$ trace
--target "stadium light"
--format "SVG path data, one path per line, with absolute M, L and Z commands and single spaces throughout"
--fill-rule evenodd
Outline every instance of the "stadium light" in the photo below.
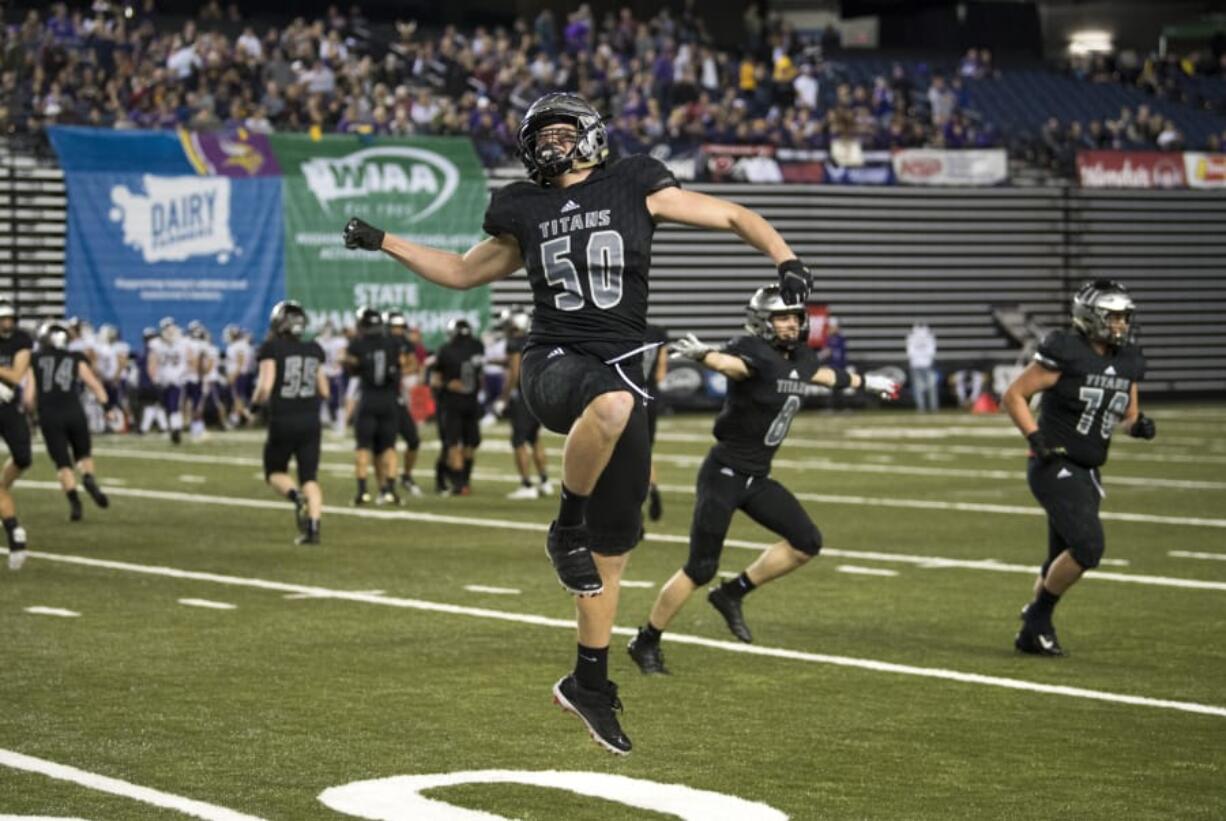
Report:
M 1069 47 L 1069 53 L 1075 55 L 1083 55 L 1095 53 L 1109 53 L 1114 49 L 1111 32 L 1095 30 L 1086 30 L 1072 33 Z

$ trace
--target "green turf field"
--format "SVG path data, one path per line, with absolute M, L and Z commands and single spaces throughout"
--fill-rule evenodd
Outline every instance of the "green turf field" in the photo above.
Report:
M 350 443 L 326 437 L 324 546 L 295 548 L 291 508 L 262 485 L 259 434 L 233 434 L 175 448 L 162 438 L 106 437 L 95 440 L 99 472 L 114 504 L 72 525 L 43 451 L 15 495 L 33 554 L 23 570 L 0 575 L 0 815 L 117 819 L 345 818 L 321 800 L 321 792 L 360 781 L 473 771 L 518 771 L 518 775 L 457 777 L 454 787 L 400 780 L 360 796 L 354 787 L 325 797 L 359 817 L 440 819 L 847 818 L 1221 819 L 1226 812 L 1226 406 L 1150 405 L 1160 435 L 1149 443 L 1118 437 L 1105 472 L 1107 563 L 1064 598 L 1055 617 L 1068 658 L 1040 659 L 1015 655 L 1011 642 L 1046 544 L 1046 526 L 1024 483 L 1023 443 L 1004 417 L 816 412 L 798 417 L 773 474 L 799 494 L 826 536 L 821 558 L 745 600 L 756 645 L 737 644 L 707 602 L 695 596 L 664 639 L 671 677 L 642 678 L 623 650 L 664 580 L 684 562 L 696 467 L 710 443 L 710 416 L 662 419 L 657 451 L 666 511 L 630 561 L 610 666 L 626 706 L 622 724 L 636 746 L 629 758 L 616 759 L 594 746 L 578 721 L 551 704 L 550 687 L 574 662 L 572 602 L 558 586 L 543 554 L 544 530 L 557 501 L 508 501 L 515 481 L 504 428 L 487 429 L 471 498 L 413 498 L 398 508 L 351 509 Z M 738 572 L 770 536 L 738 516 L 720 570 Z M 683 793 L 681 814 L 632 808 L 668 794 L 648 782 L 725 795 L 724 805 Z M 615 775 L 598 800 L 569 791 L 583 776 L 542 776 L 547 787 L 524 783 L 542 770 Z M 434 452 L 428 442 L 416 476 L 428 490 Z M 556 480 L 559 439 L 549 439 Z M 435 803 L 412 803 L 418 788 Z

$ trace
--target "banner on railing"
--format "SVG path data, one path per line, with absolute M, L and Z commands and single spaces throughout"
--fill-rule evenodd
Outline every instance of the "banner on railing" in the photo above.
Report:
M 1006 182 L 1008 178 L 1007 152 L 1003 149 L 974 149 L 960 150 L 918 149 L 900 149 L 892 154 L 892 163 L 895 177 L 899 183 L 918 185 L 948 185 L 981 186 L 997 185 Z
M 1077 165 L 1079 180 L 1083 188 L 1122 188 L 1169 189 L 1186 187 L 1188 183 L 1185 174 L 1183 155 L 1178 152 L 1093 150 L 1077 152 Z
M 1205 189 L 1219 189 L 1226 188 L 1226 153 L 1184 152 L 1183 157 L 1185 174 L 1188 185 L 1192 188 Z

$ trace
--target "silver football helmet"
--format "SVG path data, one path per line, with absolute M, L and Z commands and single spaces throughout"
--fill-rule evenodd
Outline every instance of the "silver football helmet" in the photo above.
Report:
M 808 337 L 809 323 L 808 313 L 804 302 L 789 303 L 783 299 L 779 285 L 770 285 L 758 289 L 749 300 L 746 309 L 746 330 L 773 345 L 790 349 Z M 785 314 L 799 314 L 800 324 L 797 340 L 793 341 L 779 340 L 770 318 Z
M 1133 339 L 1135 304 L 1125 285 L 1113 280 L 1100 279 L 1086 283 L 1074 296 L 1072 304 L 1072 325 L 1089 339 L 1104 342 L 1115 347 L 1129 342 Z M 1109 318 L 1114 313 L 1124 313 L 1126 321 L 1125 329 L 1112 328 Z
M 532 179 L 541 182 L 568 172 L 598 165 L 608 157 L 609 151 L 606 129 L 600 115 L 592 105 L 579 95 L 568 93 L 549 93 L 536 100 L 525 114 L 517 134 L 517 143 L 521 159 Z M 569 150 L 563 151 L 553 143 L 538 144 L 537 135 L 544 127 L 558 123 L 571 123 L 576 129 L 576 141 Z

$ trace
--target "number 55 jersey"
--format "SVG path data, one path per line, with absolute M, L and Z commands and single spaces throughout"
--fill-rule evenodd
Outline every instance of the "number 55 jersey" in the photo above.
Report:
M 1071 461 L 1086 468 L 1096 468 L 1106 463 L 1112 430 L 1128 410 L 1132 388 L 1144 378 L 1146 364 L 1140 348 L 1132 344 L 1109 350 L 1106 356 L 1099 355 L 1080 332 L 1060 329 L 1045 337 L 1035 355 L 1035 361 L 1047 369 L 1060 372 L 1060 377 L 1055 386 L 1042 394 L 1038 426 L 1053 448 L 1063 447 Z
M 274 384 L 268 402 L 270 417 L 275 420 L 294 419 L 312 419 L 318 424 L 320 396 L 317 391 L 317 375 L 325 360 L 323 349 L 318 343 L 283 337 L 274 337 L 264 342 L 257 353 L 257 361 L 275 360 L 276 374 Z

